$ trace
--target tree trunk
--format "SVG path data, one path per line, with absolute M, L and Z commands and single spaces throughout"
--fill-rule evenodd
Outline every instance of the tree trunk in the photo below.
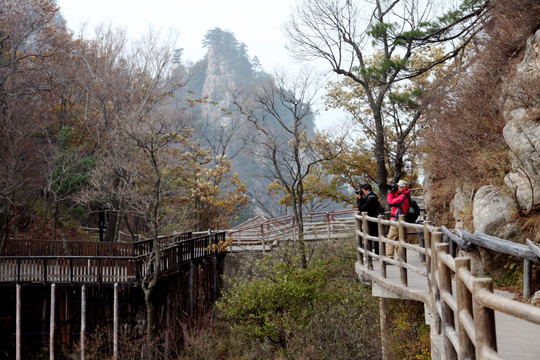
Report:
M 6 244 L 7 240 L 9 237 L 9 224 L 11 217 L 12 210 L 12 206 L 6 206 L 6 208 L 3 207 L 1 211 L 0 212 L 0 231 L 1 235 L 0 250 L 0 254 L 3 254 Z
M 377 170 L 377 182 L 379 186 L 380 198 L 382 199 L 386 199 L 387 192 L 388 192 L 385 185 L 388 177 L 388 172 L 386 167 L 385 154 L 385 148 L 384 129 L 381 111 L 381 107 L 382 106 L 378 105 L 376 111 L 373 112 L 374 116 L 376 132 L 375 147 L 375 155 Z
M 146 314 L 147 325 L 146 332 L 147 333 L 146 340 L 147 353 L 146 358 L 151 360 L 154 359 L 154 351 L 153 347 L 154 347 L 155 312 L 155 307 L 152 301 L 153 285 L 144 291 L 145 296 Z
M 116 210 L 112 210 L 112 208 L 109 212 L 109 221 L 106 229 L 105 236 L 105 241 L 110 242 L 111 242 L 115 241 L 117 232 L 118 216 L 118 211 Z M 118 208 L 116 206 L 117 204 L 115 200 L 113 208 L 114 209 Z

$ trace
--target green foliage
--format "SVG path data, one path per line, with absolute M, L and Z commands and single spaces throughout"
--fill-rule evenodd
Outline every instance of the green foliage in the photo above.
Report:
M 318 292 L 324 285 L 327 279 L 327 275 L 322 263 L 318 262 L 307 269 L 303 269 L 282 263 L 269 264 L 266 259 L 258 265 L 267 273 L 267 277 L 247 282 L 236 282 L 230 292 L 226 294 L 218 305 L 218 309 L 222 311 L 226 317 L 235 322 L 239 328 L 257 337 L 266 338 L 275 343 L 286 343 L 285 329 L 290 326 L 289 322 L 300 327 L 307 325 L 309 317 L 313 314 L 313 305 L 322 295 Z
M 49 180 L 51 183 L 51 189 L 61 195 L 66 195 L 74 192 L 81 188 L 88 183 L 90 175 L 90 171 L 96 164 L 96 156 L 81 156 L 79 147 L 70 147 L 71 138 L 73 134 L 70 128 L 65 126 L 60 131 L 58 135 L 58 145 L 57 150 L 54 155 L 53 160 L 55 167 L 49 175 Z
M 425 322 L 424 304 L 416 301 L 390 300 L 386 300 L 389 305 L 387 315 L 391 322 L 389 337 L 391 345 L 386 349 L 388 358 L 395 359 L 410 359 L 427 360 L 431 359 L 430 342 L 430 328 Z
M 397 28 L 397 24 L 384 23 L 380 22 L 382 23 L 376 23 L 368 30 L 367 34 L 377 39 L 383 39 L 388 36 L 388 32 Z
M 392 104 L 400 105 L 409 108 L 417 108 L 420 104 L 420 97 L 426 92 L 421 88 L 416 88 L 411 91 L 395 92 L 389 92 L 389 99 Z
M 352 359 L 362 358 L 380 359 L 379 317 L 377 300 L 371 297 L 371 289 L 359 283 L 353 270 L 355 260 L 354 239 L 344 243 L 322 246 L 314 251 L 314 255 L 306 270 L 300 267 L 293 254 L 288 249 L 284 254 L 269 256 L 257 262 L 257 277 L 252 280 L 237 280 L 232 282 L 229 289 L 218 304 L 218 318 L 233 326 L 219 325 L 220 329 L 227 328 L 227 334 L 220 332 L 214 344 L 213 358 L 302 359 L 320 359 L 329 358 Z M 194 345 L 191 350 L 198 353 L 210 353 Z

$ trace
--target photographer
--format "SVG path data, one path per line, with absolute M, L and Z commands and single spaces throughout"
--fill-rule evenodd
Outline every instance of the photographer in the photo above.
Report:
M 397 221 L 400 214 L 406 214 L 409 208 L 410 191 L 409 191 L 407 182 L 403 180 L 399 180 L 398 184 L 392 185 L 387 185 L 387 187 L 390 191 L 387 196 L 387 200 L 391 208 L 391 215 L 390 220 Z M 398 241 L 398 226 L 390 226 L 387 238 L 391 240 Z M 387 243 L 385 253 L 388 258 L 394 258 L 394 250 L 395 246 Z
M 369 217 L 378 217 L 381 207 L 377 195 L 373 192 L 370 184 L 362 184 L 359 191 L 356 191 L 357 199 L 358 210 L 360 213 L 367 212 Z M 372 236 L 378 237 L 378 224 L 373 222 L 368 222 L 369 230 L 369 235 Z M 371 247 L 377 255 L 379 252 L 379 248 L 378 243 L 374 243 L 373 241 L 370 241 Z

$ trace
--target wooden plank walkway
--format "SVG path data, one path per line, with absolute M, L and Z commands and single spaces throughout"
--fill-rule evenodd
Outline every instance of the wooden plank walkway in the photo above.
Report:
M 25 240 L 9 239 L 7 252 L 17 255 L 5 256 L 0 256 L 0 284 L 70 284 L 113 285 L 117 283 L 127 285 L 137 285 L 153 268 L 152 263 L 152 240 L 147 240 L 135 243 L 114 243 L 84 242 L 72 241 L 67 243 L 70 250 L 76 256 L 66 255 L 61 241 L 33 240 Z M 168 239 L 160 239 L 161 254 L 160 267 L 160 275 L 166 276 L 179 270 L 182 265 L 195 261 L 213 256 L 218 252 L 217 246 L 225 241 L 225 232 L 222 232 L 191 238 L 191 232 L 173 236 Z M 126 254 L 123 256 L 98 256 L 89 254 L 99 254 L 104 253 Z M 42 252 L 50 254 L 56 252 L 56 255 L 42 256 Z
M 503 359 L 516 360 L 540 360 L 540 326 L 497 311 L 495 311 L 498 352 Z M 387 277 L 382 279 L 379 261 L 373 261 L 373 270 L 368 270 L 366 262 L 363 266 L 357 261 L 355 269 L 357 274 L 362 281 L 372 283 L 374 296 L 405 298 L 399 294 L 404 294 L 407 299 L 425 302 L 428 309 L 432 306 L 428 288 L 428 282 L 426 277 L 412 271 L 408 271 L 408 286 L 400 285 L 400 270 L 398 266 L 386 265 Z M 437 358 L 445 359 L 441 336 L 432 336 L 432 352 L 439 354 Z M 421 268 L 427 266 L 420 259 L 419 254 L 411 251 L 407 251 L 408 264 Z M 499 295 L 512 298 L 512 294 L 499 291 L 494 292 Z M 392 293 L 384 293 L 384 289 L 388 290 Z M 453 287 L 455 292 L 455 281 L 453 281 Z

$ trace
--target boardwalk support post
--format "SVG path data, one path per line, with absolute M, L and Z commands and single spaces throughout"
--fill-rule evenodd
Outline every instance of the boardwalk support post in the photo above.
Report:
M 54 354 L 54 341 L 55 319 L 55 296 L 56 284 L 52 284 L 51 286 L 50 303 L 50 315 L 49 338 L 49 354 L 50 360 L 54 360 L 55 355 Z
M 217 267 L 217 256 L 215 254 L 212 256 L 212 260 L 213 280 L 213 302 L 215 302 L 217 298 L 217 288 L 218 284 Z
M 116 360 L 118 359 L 118 341 L 119 319 L 119 310 L 118 287 L 118 283 L 114 283 L 114 289 L 113 312 L 113 318 L 114 316 L 113 323 L 113 359 Z
M 17 283 L 16 288 L 16 360 L 20 360 L 21 358 L 21 285 Z
M 80 338 L 80 342 L 81 360 L 85 360 L 85 343 L 86 321 L 86 285 L 82 285 L 81 292 L 81 323 Z
M 381 333 L 381 346 L 382 360 L 390 360 L 387 352 L 388 344 L 389 340 L 388 339 L 390 327 L 389 321 L 387 315 L 388 309 L 387 304 L 389 299 L 381 297 L 379 300 L 380 327 Z

